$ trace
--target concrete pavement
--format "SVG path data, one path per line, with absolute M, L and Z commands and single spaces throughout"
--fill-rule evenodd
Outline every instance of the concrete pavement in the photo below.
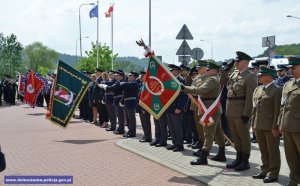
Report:
M 0 173 L 0 184 L 3 184 L 4 176 L 15 175 L 68 175 L 73 176 L 74 181 L 73 185 L 82 186 L 137 185 L 137 186 L 144 185 L 171 185 L 201 185 L 199 182 L 180 173 L 137 155 L 115 145 L 118 140 L 124 141 L 123 137 L 107 132 L 102 128 L 86 123 L 80 120 L 72 120 L 67 129 L 62 129 L 45 119 L 45 109 L 38 107 L 34 109 L 22 104 L 14 106 L 5 106 L 0 107 L 0 139 L 2 151 L 4 152 L 7 160 L 7 167 L 5 171 Z

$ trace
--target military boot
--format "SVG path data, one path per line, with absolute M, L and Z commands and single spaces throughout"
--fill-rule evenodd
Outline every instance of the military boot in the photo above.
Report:
M 226 167 L 231 169 L 234 168 L 240 164 L 242 160 L 242 153 L 241 152 L 237 152 L 236 157 L 236 158 L 233 162 L 226 165 Z
M 222 162 L 226 162 L 225 149 L 225 147 L 219 147 L 219 149 L 217 155 L 211 158 L 211 160 L 216 161 Z
M 205 150 L 202 149 L 201 154 L 200 152 L 200 156 L 199 158 L 195 160 L 190 162 L 191 165 L 206 165 L 208 164 L 207 157 L 209 154 L 209 152 Z
M 241 171 L 245 170 L 250 169 L 249 163 L 249 159 L 250 155 L 248 154 L 242 153 L 242 160 L 240 164 L 235 167 L 235 171 Z

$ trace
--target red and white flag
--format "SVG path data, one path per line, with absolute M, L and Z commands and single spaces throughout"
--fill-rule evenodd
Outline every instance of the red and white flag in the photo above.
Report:
M 107 17 L 111 17 L 111 16 L 113 12 L 113 8 L 114 4 L 111 4 L 107 12 L 105 12 L 105 16 Z
M 19 72 L 18 87 L 18 94 L 22 95 L 23 97 L 24 95 L 25 87 L 26 77 L 24 76 L 20 73 Z
M 27 82 L 25 91 L 24 96 L 24 102 L 32 107 L 33 107 L 36 105 L 36 101 L 38 96 L 44 87 L 46 83 L 46 82 L 43 78 L 38 75 L 36 75 L 31 69 L 30 71 L 27 75 Z

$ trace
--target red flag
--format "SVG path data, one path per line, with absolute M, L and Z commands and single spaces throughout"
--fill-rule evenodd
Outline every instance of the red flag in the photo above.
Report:
M 24 102 L 33 107 L 36 105 L 36 101 L 38 96 L 43 88 L 44 88 L 45 84 L 46 83 L 44 79 L 37 75 L 32 71 L 31 72 L 31 69 L 26 78 L 27 78 L 27 82 L 25 91 L 24 96 Z
M 139 104 L 142 107 L 152 115 L 155 119 L 159 119 L 160 117 L 169 106 L 176 98 L 179 94 L 181 90 L 180 82 L 177 79 L 154 54 L 147 46 L 146 48 L 145 57 L 149 57 L 149 61 L 147 70 L 145 78 L 145 83 L 143 86 L 140 97 Z
M 114 4 L 112 4 L 109 8 L 107 12 L 105 12 L 105 16 L 108 17 L 110 17 L 113 12 L 113 8 Z

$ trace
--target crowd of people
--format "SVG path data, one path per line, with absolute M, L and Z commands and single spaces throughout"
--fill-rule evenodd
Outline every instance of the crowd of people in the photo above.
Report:
M 280 137 L 283 136 L 283 140 L 286 158 L 290 171 L 290 186 L 300 184 L 300 116 L 298 111 L 300 107 L 300 58 L 289 58 L 289 66 L 278 66 L 278 70 L 269 67 L 267 62 L 253 62 L 250 69 L 249 64 L 252 58 L 245 53 L 238 51 L 235 59 L 228 63 L 224 62 L 221 66 L 214 63 L 201 60 L 192 68 L 182 65 L 178 66 L 173 64 L 168 65 L 169 69 L 173 75 L 181 84 L 181 92 L 162 115 L 159 119 L 154 119 L 154 139 L 152 139 L 151 122 L 151 115 L 139 105 L 139 97 L 144 85 L 146 72 L 142 71 L 138 73 L 132 71 L 126 76 L 124 71 L 120 69 L 115 71 L 111 70 L 106 72 L 98 68 L 94 73 L 84 72 L 92 81 L 88 90 L 79 104 L 79 116 L 73 117 L 100 126 L 113 133 L 128 138 L 136 137 L 136 114 L 138 112 L 143 131 L 143 138 L 138 141 L 142 143 L 148 143 L 153 147 L 165 147 L 169 150 L 176 152 L 184 150 L 184 144 L 193 149 L 199 149 L 192 154 L 198 158 L 190 162 L 192 165 L 207 165 L 209 154 L 214 142 L 219 146 L 218 153 L 209 160 L 215 161 L 226 162 L 225 146 L 233 142 L 237 157 L 233 161 L 226 164 L 227 168 L 239 171 L 250 169 L 249 160 L 251 152 L 251 141 L 259 145 L 262 163 L 260 172 L 252 176 L 255 179 L 262 179 L 264 183 L 277 182 L 281 163 L 279 147 Z M 0 99 L 4 91 L 4 100 L 10 104 L 15 104 L 16 84 L 11 78 L 5 77 L 0 84 Z M 215 103 L 217 98 L 221 94 L 221 103 L 211 117 L 211 125 L 202 125 L 200 119 L 204 113 L 199 107 L 197 99 L 200 98 L 206 108 Z M 43 106 L 43 97 L 49 104 L 50 90 L 56 75 L 52 74 L 38 100 L 38 106 Z M 254 131 L 252 140 L 250 136 L 250 127 Z M 168 139 L 172 140 L 172 145 L 167 145 Z
M 218 153 L 210 159 L 214 161 L 226 162 L 225 146 L 232 141 L 236 152 L 235 160 L 226 164 L 227 168 L 239 171 L 250 169 L 249 160 L 251 149 L 251 142 L 258 143 L 262 157 L 262 164 L 260 172 L 252 177 L 256 179 L 262 179 L 264 183 L 277 182 L 280 168 L 280 161 L 279 142 L 282 134 L 286 157 L 290 170 L 290 180 L 289 185 L 296 185 L 300 183 L 300 139 L 299 118 L 297 113 L 300 91 L 300 58 L 289 58 L 289 66 L 278 66 L 278 70 L 267 66 L 268 62 L 256 62 L 249 68 L 252 57 L 242 52 L 237 52 L 237 57 L 230 63 L 224 63 L 220 66 L 214 63 L 200 60 L 197 65 L 192 68 L 184 66 L 168 65 L 171 72 L 181 84 L 182 90 L 178 96 L 158 120 L 154 119 L 154 139 L 152 139 L 151 122 L 151 115 L 139 105 L 139 96 L 145 80 L 145 72 L 130 72 L 127 77 L 122 70 L 104 72 L 97 68 L 95 74 L 86 73 L 93 81 L 88 92 L 81 102 L 79 107 L 80 113 L 79 117 L 90 123 L 103 127 L 117 135 L 122 135 L 127 138 L 136 137 L 136 120 L 135 113 L 139 114 L 143 132 L 143 137 L 140 142 L 149 144 L 154 147 L 164 147 L 175 152 L 184 151 L 184 144 L 194 149 L 199 149 L 192 154 L 198 157 L 190 165 L 208 165 L 208 156 L 214 142 L 219 146 Z M 203 114 L 194 100 L 200 97 L 205 107 L 209 108 L 214 103 L 220 93 L 222 95 L 221 104 L 212 116 L 213 125 L 201 125 L 199 121 Z M 254 136 L 250 139 L 250 128 L 252 128 Z M 167 139 L 172 140 L 172 145 L 167 145 Z M 129 129 L 126 133 L 125 126 Z M 229 138 L 224 139 L 224 134 Z

